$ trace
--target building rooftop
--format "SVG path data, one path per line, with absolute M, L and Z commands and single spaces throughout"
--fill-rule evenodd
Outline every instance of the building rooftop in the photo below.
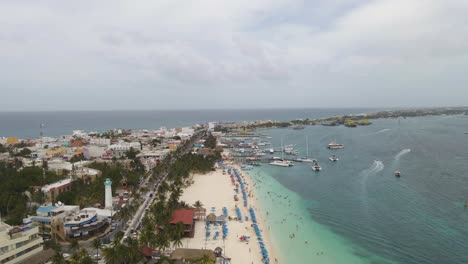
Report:
M 175 224 L 179 222 L 181 222 L 186 225 L 192 225 L 193 223 L 194 215 L 194 211 L 192 210 L 184 209 L 180 209 L 173 212 L 170 224 Z
M 72 182 L 72 179 L 68 178 L 68 179 L 61 180 L 57 182 L 47 185 L 46 185 L 41 188 L 43 192 L 48 192 L 52 189 L 57 188 L 64 185 L 69 184 Z
M 40 214 L 44 214 L 49 212 L 57 208 L 56 206 L 50 205 L 48 206 L 40 206 L 36 211 L 36 213 Z

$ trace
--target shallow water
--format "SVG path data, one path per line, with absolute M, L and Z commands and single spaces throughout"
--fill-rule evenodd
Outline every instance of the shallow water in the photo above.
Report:
M 315 259 L 314 263 L 468 263 L 468 252 L 465 245 L 468 240 L 468 211 L 463 206 L 464 200 L 468 200 L 468 134 L 468 116 L 444 116 L 418 118 L 395 120 L 376 120 L 372 126 L 355 128 L 314 126 L 301 130 L 281 129 L 261 130 L 272 136 L 272 147 L 280 148 L 280 138 L 284 139 L 284 144 L 297 144 L 296 148 L 305 156 L 305 136 L 309 138 L 310 157 L 318 158 L 323 170 L 314 173 L 310 168 L 311 163 L 297 163 L 291 168 L 281 168 L 265 164 L 250 172 L 257 184 L 260 201 L 267 211 L 272 234 L 285 259 L 294 261 L 285 263 L 304 263 Z M 341 150 L 329 150 L 324 147 L 333 139 L 347 146 Z M 333 163 L 327 159 L 333 153 L 341 159 Z M 401 170 L 402 178 L 396 178 L 392 173 L 397 169 Z M 296 238 L 289 238 L 293 232 Z

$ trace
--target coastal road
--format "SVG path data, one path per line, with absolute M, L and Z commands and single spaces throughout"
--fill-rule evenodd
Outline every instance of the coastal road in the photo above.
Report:
M 121 242 L 123 242 L 125 238 L 130 236 L 133 229 L 135 231 L 137 226 L 141 222 L 145 215 L 146 211 L 152 204 L 157 196 L 158 189 L 161 183 L 166 180 L 169 173 L 165 172 L 163 176 L 158 178 L 154 184 L 150 189 L 150 191 L 145 194 L 144 202 L 140 206 L 134 216 L 130 221 L 130 223 L 124 233 L 124 237 L 123 237 Z M 182 155 L 189 152 L 194 142 L 199 141 L 203 133 L 198 133 L 182 150 L 179 156 L 175 157 L 178 158 Z M 168 164 L 171 165 L 174 163 L 174 159 Z M 153 177 L 147 177 L 146 183 L 148 183 L 148 179 Z

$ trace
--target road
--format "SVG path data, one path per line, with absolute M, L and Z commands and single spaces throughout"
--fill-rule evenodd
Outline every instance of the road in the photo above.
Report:
M 157 196 L 157 192 L 161 183 L 166 180 L 169 172 L 165 172 L 163 176 L 158 178 L 156 182 L 149 188 L 150 191 L 145 194 L 144 201 L 139 207 L 133 218 L 131 219 L 127 229 L 125 230 L 124 235 L 121 241 L 123 244 L 125 237 L 130 237 L 132 230 L 136 230 L 138 225 L 139 225 L 144 217 L 147 210 L 152 204 Z M 193 143 L 201 139 L 201 133 L 199 133 L 188 143 L 178 156 L 171 160 L 170 165 L 172 165 L 175 159 L 179 158 L 181 154 L 182 155 L 187 153 L 191 150 Z M 145 186 L 148 184 L 151 177 L 147 177 Z

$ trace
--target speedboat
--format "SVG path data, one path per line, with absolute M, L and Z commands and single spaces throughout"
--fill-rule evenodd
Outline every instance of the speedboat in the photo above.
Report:
M 394 174 L 396 177 L 400 177 L 401 175 L 400 171 L 398 170 L 397 169 L 394 173 Z
M 339 160 L 335 155 L 331 155 L 333 156 L 329 157 L 329 160 L 334 162 Z
M 336 141 L 334 140 L 328 144 L 327 147 L 327 148 L 332 149 L 340 149 L 344 148 L 344 144 L 340 144 L 336 143 Z
M 319 163 L 316 163 L 312 166 L 310 167 L 315 171 L 321 171 L 321 167 L 317 164 Z

